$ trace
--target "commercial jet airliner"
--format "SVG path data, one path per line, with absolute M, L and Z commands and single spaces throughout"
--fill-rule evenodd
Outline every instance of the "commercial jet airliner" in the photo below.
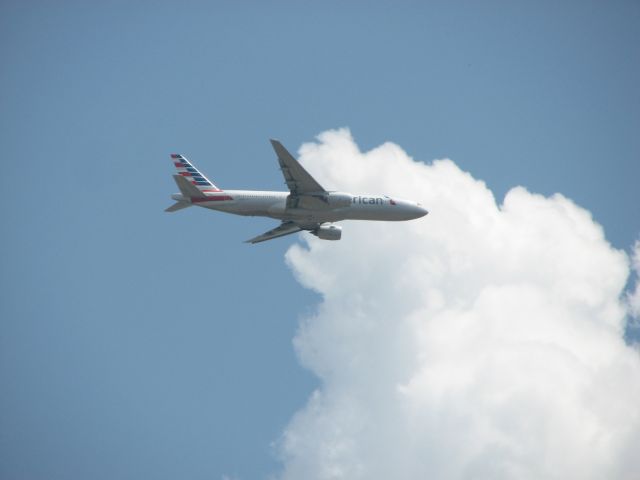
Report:
M 417 202 L 380 195 L 353 194 L 335 191 L 329 191 L 322 187 L 277 140 L 271 140 L 288 188 L 289 192 L 267 191 L 221 190 L 210 181 L 183 156 L 176 154 L 170 155 L 178 172 L 173 177 L 181 193 L 170 196 L 177 202 L 164 211 L 172 212 L 195 205 L 206 208 L 239 215 L 252 216 L 263 216 L 281 220 L 281 225 L 247 241 L 247 243 L 257 243 L 305 230 L 324 240 L 341 240 L 342 228 L 332 223 L 344 220 L 362 220 L 399 221 L 416 219 L 424 216 L 429 212 Z

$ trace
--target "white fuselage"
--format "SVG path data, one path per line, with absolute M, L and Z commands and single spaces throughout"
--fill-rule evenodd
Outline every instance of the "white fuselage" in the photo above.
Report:
M 233 214 L 249 216 L 263 216 L 286 221 L 293 221 L 302 225 L 307 224 L 312 225 L 328 222 L 335 222 L 343 220 L 365 220 L 398 221 L 417 219 L 427 214 L 427 210 L 418 203 L 379 195 L 355 195 L 339 192 L 326 192 L 300 196 L 296 199 L 292 199 L 289 192 L 233 190 L 227 190 L 217 193 L 211 193 L 205 198 L 186 199 L 182 194 L 176 194 L 171 197 L 179 201 L 189 201 L 194 205 Z

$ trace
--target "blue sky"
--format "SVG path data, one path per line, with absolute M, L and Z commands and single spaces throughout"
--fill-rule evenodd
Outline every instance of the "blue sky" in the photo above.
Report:
M 293 152 L 324 130 L 348 126 L 358 144 L 365 150 L 393 140 L 419 161 L 448 157 L 488 185 L 499 200 L 516 184 L 547 196 L 559 191 L 591 212 L 614 246 L 628 251 L 640 232 L 637 192 L 640 175 L 640 7 L 636 2 L 489 3 L 301 3 L 113 2 L 4 2 L 0 8 L 0 123 L 5 166 L 0 181 L 4 192 L 0 316 L 0 475 L 7 478 L 219 478 L 225 475 L 262 479 L 280 468 L 272 444 L 315 387 L 316 379 L 298 365 L 291 343 L 299 318 L 313 310 L 318 298 L 295 281 L 282 256 L 295 237 L 251 247 L 241 242 L 273 226 L 268 219 L 247 219 L 193 209 L 170 215 L 163 212 L 175 190 L 169 153 L 182 152 L 221 188 L 284 189 L 268 137 L 280 138 Z

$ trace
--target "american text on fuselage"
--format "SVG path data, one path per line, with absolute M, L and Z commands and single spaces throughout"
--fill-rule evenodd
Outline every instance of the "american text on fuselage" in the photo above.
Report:
M 348 207 L 351 205 L 397 205 L 394 200 L 386 196 L 354 195 L 344 192 L 328 192 L 316 195 L 312 194 L 297 197 L 295 202 L 289 201 L 287 207 L 316 208 L 333 208 Z
M 364 204 L 377 205 L 381 205 L 385 203 L 385 198 L 377 197 L 357 196 L 353 196 L 351 203 L 356 204 Z M 393 204 L 393 202 L 390 203 Z

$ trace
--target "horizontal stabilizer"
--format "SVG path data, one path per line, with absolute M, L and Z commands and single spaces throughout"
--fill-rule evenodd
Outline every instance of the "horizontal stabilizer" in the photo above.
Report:
M 174 212 L 189 207 L 193 204 L 181 201 L 178 201 L 169 207 L 165 209 L 165 212 Z
M 174 181 L 175 181 L 183 196 L 187 198 L 207 198 L 207 196 L 193 184 L 188 180 L 184 177 L 180 175 L 173 175 Z

